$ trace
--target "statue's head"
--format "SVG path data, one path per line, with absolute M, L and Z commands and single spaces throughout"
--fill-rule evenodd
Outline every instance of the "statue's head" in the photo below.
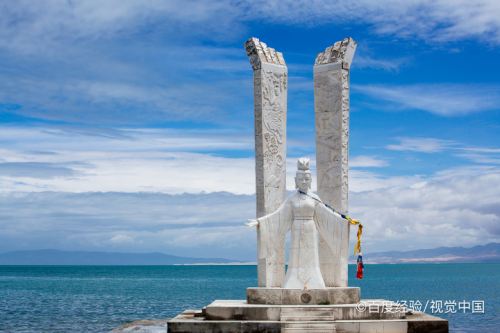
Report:
M 297 163 L 297 170 L 295 180 L 296 188 L 301 191 L 303 192 L 307 192 L 311 187 L 312 178 L 311 173 L 309 167 L 309 162 L 310 162 L 309 158 L 299 158 L 298 162 Z

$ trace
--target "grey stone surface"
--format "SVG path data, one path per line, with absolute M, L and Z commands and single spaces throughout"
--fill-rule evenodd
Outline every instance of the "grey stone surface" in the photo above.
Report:
M 247 302 L 251 304 L 282 304 L 283 290 L 282 288 L 247 288 Z
M 283 305 L 261 304 L 249 304 L 242 300 L 219 300 L 213 302 L 205 308 L 205 317 L 210 320 L 260 320 L 264 321 L 281 320 L 286 317 L 289 321 L 293 317 L 303 321 L 312 321 L 312 319 L 305 320 L 306 317 L 312 317 L 316 316 L 323 317 L 328 314 L 328 320 L 366 320 L 389 319 L 399 319 L 405 316 L 404 311 L 388 310 L 396 304 L 386 300 L 369 300 L 370 304 L 377 305 L 374 307 L 363 306 L 361 309 L 358 304 L 317 305 Z
M 254 97 L 256 168 L 256 186 L 257 218 L 275 211 L 285 199 L 286 191 L 286 125 L 287 103 L 287 68 L 282 54 L 271 48 L 256 38 L 250 38 L 245 44 L 246 51 L 254 72 Z M 266 253 L 265 246 L 262 246 L 259 231 L 257 231 L 258 263 L 258 286 L 277 287 L 282 286 L 285 274 L 284 243 L 281 251 L 273 255 Z
M 169 322 L 168 333 L 281 333 L 281 321 L 276 321 L 261 322 L 255 321 L 208 321 L 188 319 L 174 319 Z
M 290 322 L 282 323 L 281 328 L 281 333 L 305 333 L 303 332 L 312 333 L 336 333 L 336 327 L 335 322 L 331 321 L 329 322 L 325 321 L 323 322 Z
M 281 307 L 280 321 L 284 322 L 303 321 L 301 322 L 318 321 L 331 321 L 335 320 L 334 312 L 335 309 L 331 307 L 317 306 L 308 307 L 290 306 Z
M 368 333 L 407 333 L 407 322 L 401 321 L 393 321 L 389 322 L 383 321 L 367 321 L 365 322 L 360 322 L 359 332 Z
M 316 289 L 309 289 L 305 290 L 295 289 L 271 288 L 247 288 L 247 302 L 250 304 L 276 304 L 305 305 L 338 304 L 352 304 L 360 302 L 360 289 L 357 287 L 334 287 L 336 288 Z
M 360 288 L 354 287 L 336 287 L 327 289 L 328 293 L 328 302 L 332 304 L 347 304 L 358 303 L 360 299 Z M 318 305 L 320 302 L 318 300 Z
M 424 313 L 420 312 L 416 312 L 407 316 L 406 319 L 408 323 L 408 333 L 418 333 L 422 332 L 433 333 L 449 333 L 448 321 L 444 319 Z
M 407 322 L 395 322 L 373 321 L 359 322 L 359 332 L 368 333 L 406 333 L 407 327 Z
M 309 321 L 288 321 L 272 320 L 264 321 L 242 320 L 210 320 L 182 314 L 168 322 L 168 333 L 213 333 L 217 332 L 224 333 L 228 332 L 237 333 L 254 333 L 258 332 L 265 333 L 276 333 L 281 332 L 285 328 L 302 328 L 302 332 L 307 332 L 309 328 L 313 333 L 315 329 L 319 329 L 322 324 L 331 324 L 328 329 L 332 329 L 333 324 L 337 333 L 363 333 L 370 332 L 393 333 L 399 332 L 416 333 L 448 333 L 448 321 L 423 313 L 416 313 L 408 318 L 398 319 L 360 320 Z
M 348 151 L 349 129 L 349 70 L 356 47 L 356 43 L 349 37 L 329 47 L 317 56 L 314 67 L 314 96 L 316 131 L 316 158 L 318 193 L 322 200 L 343 214 L 347 214 L 348 208 Z M 321 270 L 327 287 L 346 287 L 348 282 L 347 272 L 349 241 L 349 224 L 338 224 L 334 231 L 336 247 L 332 257 L 327 244 L 322 240 L 319 251 Z
M 281 323 L 277 321 L 262 322 L 250 321 L 242 321 L 241 324 L 241 333 L 268 333 L 281 332 Z
M 336 332 L 339 333 L 359 333 L 360 328 L 360 324 L 359 321 L 355 322 L 349 322 L 346 321 L 342 322 L 336 322 Z

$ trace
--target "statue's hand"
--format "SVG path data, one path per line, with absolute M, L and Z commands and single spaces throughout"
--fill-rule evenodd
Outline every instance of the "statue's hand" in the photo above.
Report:
M 244 223 L 249 227 L 258 227 L 259 223 L 257 220 L 253 219 L 249 219 L 247 223 Z

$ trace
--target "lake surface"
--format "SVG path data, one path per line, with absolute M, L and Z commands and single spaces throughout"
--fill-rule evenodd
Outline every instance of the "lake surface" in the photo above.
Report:
M 125 322 L 141 319 L 165 318 L 172 317 L 183 310 L 201 308 L 216 299 L 244 299 L 247 286 L 256 286 L 256 266 L 0 266 L 0 332 L 107 332 Z M 422 303 L 422 308 L 427 304 L 426 312 L 432 313 L 431 305 L 438 301 L 449 304 L 456 302 L 457 313 L 443 313 L 437 315 L 449 320 L 451 332 L 500 332 L 500 322 L 498 315 L 500 308 L 500 264 L 406 264 L 402 265 L 365 265 L 365 280 L 355 280 L 355 266 L 349 266 L 350 285 L 361 287 L 362 298 L 381 298 L 396 301 L 405 301 L 407 305 L 417 302 Z M 484 301 L 484 313 L 472 313 L 472 309 L 458 311 L 458 303 L 469 304 L 473 301 Z

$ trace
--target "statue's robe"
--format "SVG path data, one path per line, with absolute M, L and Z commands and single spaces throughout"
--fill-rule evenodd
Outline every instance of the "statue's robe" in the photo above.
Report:
M 274 212 L 265 216 L 258 218 L 261 237 L 260 249 L 261 253 L 261 258 L 265 258 L 266 269 L 269 277 L 267 287 L 283 287 L 285 282 L 285 240 L 287 232 L 293 228 L 294 224 L 304 223 L 307 220 L 313 220 L 315 228 L 314 233 L 308 232 L 308 243 L 306 247 L 309 250 L 314 249 L 318 251 L 320 239 L 327 244 L 328 255 L 337 255 L 334 244 L 334 236 L 342 223 L 346 223 L 339 215 L 335 213 L 329 208 L 312 192 L 307 192 L 307 210 L 304 206 L 305 201 L 301 201 L 303 204 L 298 204 L 300 200 L 305 200 L 304 195 L 297 191 L 284 201 L 280 207 Z M 307 270 L 316 269 L 320 272 L 320 265 L 318 257 L 319 253 L 312 257 L 310 252 L 307 254 L 302 254 L 298 251 L 295 258 L 294 265 L 306 265 L 299 262 L 310 264 L 311 257 L 314 263 L 313 267 L 308 266 Z M 296 238 L 292 237 L 292 247 L 290 255 L 292 257 L 293 253 L 299 246 L 299 234 Z M 324 288 L 325 283 L 313 283 L 314 286 Z M 324 282 L 329 281 L 334 277 L 322 276 Z M 300 255 L 306 255 L 305 260 L 301 260 Z M 287 282 L 291 277 L 287 276 Z M 297 283 L 292 283 L 292 285 L 297 285 Z

